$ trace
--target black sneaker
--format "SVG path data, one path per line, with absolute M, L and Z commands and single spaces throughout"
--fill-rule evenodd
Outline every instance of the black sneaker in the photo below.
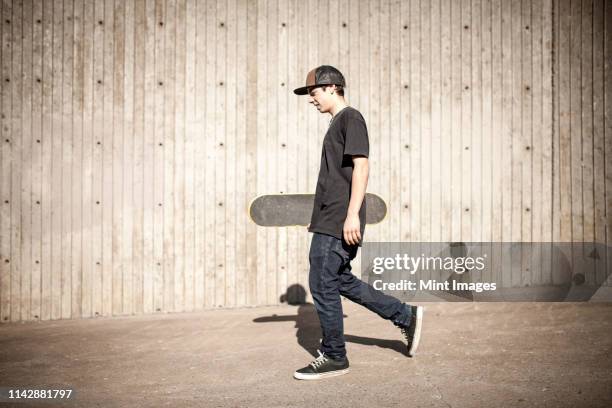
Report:
M 349 363 L 346 357 L 342 360 L 335 360 L 318 351 L 319 355 L 316 359 L 307 366 L 294 372 L 294 378 L 302 380 L 314 380 L 329 377 L 337 376 L 345 374 L 349 372 Z
M 412 314 L 410 326 L 407 328 L 401 328 L 401 331 L 405 338 L 407 343 L 408 356 L 413 357 L 415 354 L 418 347 L 421 333 L 423 316 L 424 309 L 423 306 L 410 306 L 411 308 Z

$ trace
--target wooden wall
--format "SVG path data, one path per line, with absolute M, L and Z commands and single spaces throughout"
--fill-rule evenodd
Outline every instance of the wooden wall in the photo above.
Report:
M 292 283 L 307 287 L 309 234 L 302 228 L 273 229 L 256 227 L 247 216 L 248 202 L 258 194 L 314 192 L 322 139 L 329 120 L 290 91 L 302 85 L 308 70 L 323 63 L 337 66 L 347 77 L 349 103 L 361 110 L 367 120 L 371 146 L 371 176 L 368 190 L 384 196 L 390 208 L 386 221 L 365 230 L 369 241 L 594 241 L 612 243 L 612 164 L 611 44 L 612 3 L 604 0 L 413 0 L 409 1 L 297 0 L 133 0 L 2 0 L 1 8 L 0 293 L 0 321 L 9 321 L 89 317 L 274 304 Z

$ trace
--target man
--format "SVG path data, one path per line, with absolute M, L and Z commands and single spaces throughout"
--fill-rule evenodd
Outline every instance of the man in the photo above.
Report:
M 419 342 L 423 310 L 422 306 L 410 306 L 377 290 L 355 277 L 351 272 L 350 262 L 354 259 L 363 239 L 366 217 L 365 196 L 369 170 L 369 142 L 365 120 L 359 111 L 349 106 L 344 97 L 345 80 L 341 72 L 332 66 L 322 65 L 307 73 L 306 86 L 293 90 L 296 95 L 308 95 L 308 102 L 315 106 L 320 113 L 329 113 L 332 118 L 323 142 L 320 170 L 317 184 L 313 211 L 308 230 L 313 233 L 309 257 L 310 265 L 309 284 L 322 329 L 322 341 L 318 357 L 307 366 L 294 372 L 295 379 L 316 379 L 348 373 L 349 364 L 346 354 L 343 330 L 343 314 L 340 295 L 358 303 L 393 323 L 400 328 L 407 342 L 408 356 L 414 356 Z

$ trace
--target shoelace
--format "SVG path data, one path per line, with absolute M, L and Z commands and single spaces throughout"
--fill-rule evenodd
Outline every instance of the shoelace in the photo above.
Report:
M 322 352 L 321 354 L 320 350 L 317 350 L 318 354 L 319 352 L 319 357 L 317 357 L 314 361 L 310 363 L 311 366 L 316 369 L 317 368 L 321 365 L 328 360 L 328 356 L 327 358 Z

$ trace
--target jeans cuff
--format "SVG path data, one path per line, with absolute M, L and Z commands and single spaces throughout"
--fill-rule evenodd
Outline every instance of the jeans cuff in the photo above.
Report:
M 402 327 L 406 328 L 410 326 L 412 315 L 412 309 L 410 305 L 404 304 L 403 303 L 402 307 L 393 320 L 394 325 L 398 327 Z

